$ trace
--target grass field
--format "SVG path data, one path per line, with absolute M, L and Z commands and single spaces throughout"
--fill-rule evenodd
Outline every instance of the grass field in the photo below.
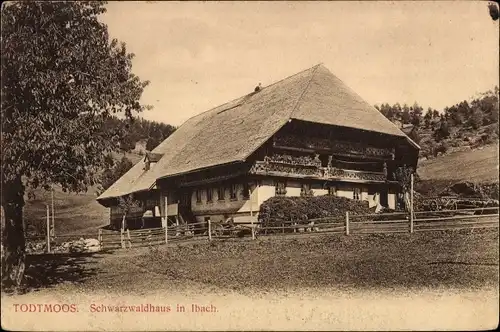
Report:
M 60 235 L 65 234 L 95 232 L 97 235 L 97 227 L 108 224 L 109 214 L 108 209 L 98 204 L 96 200 L 97 196 L 93 187 L 86 193 L 65 193 L 57 187 L 54 192 L 54 197 L 55 223 L 56 233 Z M 27 199 L 24 211 L 24 217 L 30 234 L 34 232 L 45 235 L 46 205 L 51 203 L 51 193 L 43 190 L 35 190 L 35 198 Z
M 435 180 L 459 180 L 477 182 L 485 182 L 498 181 L 498 171 L 499 173 L 498 162 L 499 158 L 498 151 L 498 145 L 492 145 L 471 151 L 464 151 L 453 153 L 433 159 L 419 162 L 417 171 L 420 177 L 424 180 L 434 179 Z
M 498 321 L 498 229 L 488 230 L 433 232 L 375 236 L 315 236 L 296 238 L 277 237 L 247 241 L 240 239 L 233 241 L 162 246 L 154 248 L 122 249 L 112 253 L 80 254 L 63 254 L 28 256 L 27 290 L 26 294 L 2 295 L 2 326 L 15 330 L 32 330 L 32 326 L 45 330 L 262 330 L 476 330 L 496 328 Z M 173 306 L 173 313 L 94 313 L 89 308 L 93 305 L 141 305 L 146 303 Z M 49 303 L 55 302 L 77 304 L 78 314 L 30 313 L 14 312 L 14 304 Z M 216 312 L 201 314 L 191 311 L 191 304 L 212 305 L 218 308 Z M 188 310 L 181 313 L 174 311 L 178 303 Z
M 73 256 L 65 255 L 43 256 L 30 256 L 31 267 L 27 270 L 28 286 L 36 289 L 56 286 L 67 279 L 84 291 L 111 290 L 133 294 L 180 283 L 182 285 L 199 284 L 209 287 L 246 292 L 331 287 L 338 289 L 368 289 L 381 290 L 434 288 L 473 289 L 498 286 L 498 229 L 488 230 L 463 230 L 407 234 L 340 236 L 316 236 L 291 239 L 276 237 L 248 241 L 237 239 L 219 242 L 187 243 L 174 247 L 165 245 L 157 247 L 121 250 L 109 255 L 105 254 Z
M 109 210 L 96 202 L 97 194 L 97 187 L 91 187 L 86 193 L 64 193 L 60 187 L 54 186 L 54 202 L 56 233 L 60 235 L 67 234 L 80 234 L 95 233 L 97 236 L 97 228 L 109 223 Z M 45 234 L 46 210 L 46 205 L 51 203 L 51 193 L 42 189 L 37 189 L 33 192 L 36 197 L 32 198 L 25 197 L 26 201 L 24 209 L 24 216 L 30 233 L 34 231 L 39 234 Z M 143 156 L 132 153 L 127 153 L 126 156 L 134 163 L 138 162 Z M 117 154 L 113 157 L 118 160 L 123 156 L 121 154 Z

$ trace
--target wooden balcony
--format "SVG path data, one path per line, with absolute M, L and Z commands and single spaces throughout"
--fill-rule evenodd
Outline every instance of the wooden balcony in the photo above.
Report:
M 387 178 L 384 172 L 377 172 L 353 170 L 307 165 L 287 164 L 282 162 L 256 161 L 250 170 L 250 174 L 296 178 L 306 178 L 324 180 L 344 181 L 353 182 L 377 182 L 379 183 L 386 182 Z
M 273 147 L 284 150 L 299 151 L 303 152 L 316 153 L 320 152 L 329 154 L 361 158 L 365 158 L 387 160 L 394 159 L 395 152 L 394 148 L 383 148 L 368 146 L 360 143 L 335 140 L 335 141 L 323 138 L 302 137 L 293 135 L 287 135 L 283 136 L 275 136 L 273 142 Z

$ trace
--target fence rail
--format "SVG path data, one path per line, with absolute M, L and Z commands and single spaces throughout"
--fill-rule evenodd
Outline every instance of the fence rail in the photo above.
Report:
M 352 235 L 408 233 L 462 229 L 499 228 L 499 220 L 498 207 L 454 210 L 430 211 L 415 211 L 412 219 L 409 213 L 403 212 L 359 215 L 347 213 L 345 218 L 336 218 L 330 217 L 307 220 L 307 223 L 296 221 L 282 220 L 271 223 L 261 222 L 246 222 L 231 224 L 216 222 L 202 222 L 190 224 L 168 226 L 167 228 L 157 228 L 122 231 L 108 231 L 99 233 L 99 239 L 103 248 L 128 248 L 180 242 L 199 239 L 210 241 L 250 236 L 254 239 L 258 236 L 279 236 L 311 234 L 339 234 Z

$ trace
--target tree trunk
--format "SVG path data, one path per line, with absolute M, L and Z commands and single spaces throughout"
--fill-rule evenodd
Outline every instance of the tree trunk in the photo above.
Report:
M 405 207 L 406 211 L 410 211 L 411 202 L 410 197 L 410 193 L 407 191 L 405 191 L 404 195 Z
M 25 243 L 23 215 L 24 197 L 24 187 L 20 178 L 11 181 L 7 181 L 2 184 L 2 207 L 4 211 L 5 222 L 2 241 L 2 283 L 5 288 L 16 288 L 20 286 L 24 275 L 25 265 Z
M 121 228 L 123 230 L 125 230 L 126 226 L 126 215 L 127 215 L 125 212 L 122 219 L 122 223 Z

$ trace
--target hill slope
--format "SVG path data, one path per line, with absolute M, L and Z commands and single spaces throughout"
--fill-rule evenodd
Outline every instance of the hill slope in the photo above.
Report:
M 423 180 L 435 179 L 436 180 L 463 180 L 475 182 L 487 182 L 498 181 L 498 160 L 499 158 L 498 145 L 495 144 L 474 150 L 457 152 L 441 156 L 437 158 L 419 162 L 418 171 L 419 176 Z
M 97 235 L 97 228 L 108 224 L 109 220 L 109 210 L 97 203 L 97 187 L 92 187 L 85 193 L 64 193 L 60 187 L 54 186 L 54 208 L 55 212 L 54 216 L 56 235 L 89 233 Z M 32 192 L 35 197 L 30 199 L 25 197 L 26 203 L 24 209 L 24 215 L 28 236 L 38 235 L 42 235 L 46 233 L 46 206 L 51 204 L 51 193 L 42 189 L 38 189 Z M 137 162 L 144 157 L 133 153 L 127 153 L 124 155 L 134 163 Z M 113 154 L 114 159 L 120 159 L 123 154 Z
M 435 196 L 445 191 L 450 187 L 459 182 L 468 182 L 477 184 L 481 184 L 480 187 L 489 188 L 497 193 L 491 192 L 492 198 L 498 197 L 498 148 L 498 144 L 483 147 L 476 150 L 455 152 L 432 159 L 420 162 L 417 171 L 420 179 L 415 184 L 415 190 L 424 195 L 431 196 Z

